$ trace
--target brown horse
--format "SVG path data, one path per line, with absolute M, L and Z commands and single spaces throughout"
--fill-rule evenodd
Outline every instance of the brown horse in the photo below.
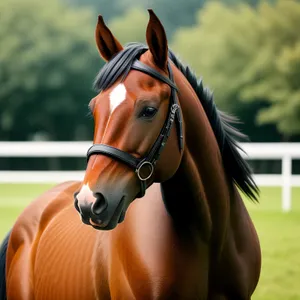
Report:
M 237 187 L 255 201 L 258 189 L 253 181 L 248 166 L 241 156 L 235 140 L 242 135 L 230 125 L 233 120 L 217 109 L 210 93 L 168 48 L 165 30 L 153 11 L 149 10 L 150 16 L 146 36 L 148 47 L 134 43 L 123 48 L 104 23 L 100 15 L 96 29 L 96 41 L 100 54 L 107 62 L 95 80 L 99 93 L 89 104 L 95 121 L 94 144 L 88 152 L 88 164 L 83 182 L 69 182 L 56 186 L 29 205 L 19 217 L 2 246 L 0 271 L 3 275 L 1 290 L 2 299 L 14 300 L 83 299 L 250 299 L 258 282 L 261 265 L 260 245 L 254 227 L 238 191 Z

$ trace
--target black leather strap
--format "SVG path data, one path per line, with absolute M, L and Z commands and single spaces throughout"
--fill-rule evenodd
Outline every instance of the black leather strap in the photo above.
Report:
M 145 195 L 147 186 L 146 181 L 140 181 L 141 186 L 140 191 L 140 192 L 137 196 L 137 198 L 141 198 Z
M 88 149 L 87 156 L 87 162 L 92 154 L 102 154 L 108 156 L 109 156 L 122 162 L 126 164 L 130 167 L 134 169 L 136 169 L 141 161 L 141 159 L 135 157 L 128 153 L 111 146 L 103 144 L 94 144 Z
M 87 156 L 87 162 L 92 154 L 102 154 L 108 156 L 109 156 L 120 161 L 124 163 L 130 167 L 136 170 L 139 166 L 142 161 L 142 160 L 135 157 L 128 153 L 111 146 L 103 144 L 94 144 L 88 149 Z M 147 186 L 146 185 L 146 181 L 140 180 L 140 193 L 136 196 L 139 198 L 143 197 L 145 194 Z
M 178 105 L 179 109 L 177 109 L 175 118 L 176 126 L 177 131 L 178 139 L 179 150 L 182 151 L 183 149 L 183 132 L 182 117 L 179 103 L 177 95 L 174 89 L 172 89 L 171 93 L 171 99 L 173 99 L 173 103 Z M 172 70 L 170 64 L 168 64 L 168 68 L 170 79 L 173 83 L 174 79 L 174 78 Z
M 138 60 L 135 60 L 131 67 L 131 69 L 137 70 L 147 74 L 148 75 L 153 77 L 169 85 L 169 86 L 177 91 L 178 90 L 177 87 L 173 81 L 172 81 L 168 78 L 160 74 L 159 72 Z
M 178 105 L 173 103 L 169 109 L 168 116 L 165 123 L 159 136 L 152 147 L 150 151 L 146 157 L 147 161 L 149 161 L 154 165 L 155 165 L 161 153 L 164 148 L 171 131 L 172 125 L 174 121 L 176 112 L 179 107 Z
M 179 115 L 177 115 L 177 112 L 180 108 L 177 99 L 175 89 L 174 87 L 173 89 L 174 83 L 173 86 L 171 84 L 171 93 L 169 105 L 169 109 L 168 114 L 163 127 L 162 128 L 159 136 L 153 145 L 151 149 L 146 157 L 146 160 L 151 162 L 154 166 L 155 165 L 161 153 L 165 146 L 167 140 L 170 134 L 173 122 L 174 122 L 175 118 L 182 117 Z M 167 78 L 162 75 L 155 70 L 147 66 L 148 70 L 147 71 L 152 74 L 152 76 L 156 77 L 158 73 L 160 77 L 165 78 L 162 80 L 161 78 L 160 80 L 167 83 L 167 81 L 174 82 Z M 169 62 L 168 64 L 168 68 L 170 79 L 174 80 L 173 79 L 173 73 Z M 178 138 L 183 134 L 178 131 Z M 180 151 L 182 150 L 181 146 L 181 142 L 179 142 Z M 140 67 L 145 66 L 140 61 Z

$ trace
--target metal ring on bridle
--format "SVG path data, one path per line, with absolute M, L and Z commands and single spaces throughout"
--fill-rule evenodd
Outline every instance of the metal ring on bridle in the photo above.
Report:
M 144 163 L 143 161 L 137 169 L 136 172 L 138 177 L 141 181 L 145 181 L 149 179 L 152 175 L 154 171 L 154 167 L 152 163 L 148 161 L 144 161 Z M 140 172 L 142 167 L 147 166 L 147 165 L 150 166 L 150 171 L 149 175 L 144 178 L 141 176 Z

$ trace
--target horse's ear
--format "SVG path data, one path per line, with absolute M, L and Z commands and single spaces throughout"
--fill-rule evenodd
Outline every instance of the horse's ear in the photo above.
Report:
M 114 55 L 123 50 L 122 46 L 119 42 L 113 35 L 109 29 L 104 22 L 103 18 L 100 14 L 98 17 L 98 21 L 95 32 L 95 36 L 96 42 L 99 52 L 104 60 L 109 61 Z
M 165 69 L 167 65 L 168 53 L 168 46 L 166 34 L 163 26 L 158 18 L 155 14 L 152 9 L 148 9 L 148 10 L 150 17 L 147 28 L 146 34 L 146 38 L 149 49 L 154 59 L 155 64 L 162 69 Z

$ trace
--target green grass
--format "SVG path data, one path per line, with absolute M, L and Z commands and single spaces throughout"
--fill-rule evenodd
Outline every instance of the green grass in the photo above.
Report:
M 259 235 L 262 249 L 263 261 L 262 272 L 259 284 L 253 298 L 255 300 L 300 300 L 300 290 L 299 286 L 300 280 L 300 188 L 293 189 L 293 205 L 291 213 L 283 213 L 281 210 L 281 188 L 261 188 L 260 204 L 255 204 L 245 200 L 250 213 Z M 10 229 L 16 218 L 25 206 L 44 191 L 50 188 L 51 185 L 0 185 L 0 238 L 1 240 L 9 229 Z
M 253 297 L 254 300 L 300 300 L 300 291 L 299 287 L 300 279 L 300 188 L 294 188 L 292 192 L 293 201 L 292 204 L 292 211 L 284 214 L 281 210 L 281 188 L 261 188 L 261 193 L 260 204 L 255 204 L 245 201 L 259 236 L 262 250 L 262 271 L 260 281 L 256 291 Z
M 0 240 L 4 239 L 3 238 L 10 229 L 14 223 L 17 217 L 22 211 L 26 205 L 27 205 L 33 200 L 53 185 L 47 185 L 15 184 L 0 184 Z

